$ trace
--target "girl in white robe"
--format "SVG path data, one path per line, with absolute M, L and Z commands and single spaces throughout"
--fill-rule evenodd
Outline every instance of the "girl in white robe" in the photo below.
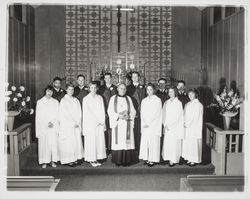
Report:
M 42 164 L 42 168 L 46 168 L 50 162 L 52 167 L 56 167 L 56 162 L 59 161 L 58 146 L 58 141 L 59 121 L 58 117 L 59 111 L 59 102 L 53 98 L 52 99 L 53 90 L 53 86 L 49 86 L 45 88 L 45 96 L 40 99 L 37 101 L 36 110 L 36 136 L 38 139 L 38 158 L 39 164 Z
M 126 95 L 126 85 L 122 83 L 117 88 L 118 94 L 112 96 L 109 103 L 108 110 L 110 125 L 112 132 L 111 148 L 112 152 L 112 162 L 118 166 L 122 165 L 127 166 L 137 161 L 138 160 L 136 156 L 135 148 L 134 131 L 133 131 L 136 112 L 130 97 Z
M 103 99 L 100 95 L 96 94 L 97 89 L 97 85 L 95 82 L 91 82 L 90 85 L 90 93 L 84 98 L 83 99 L 82 105 L 83 111 L 83 133 L 84 137 L 85 157 L 85 161 L 90 162 L 91 165 L 95 167 L 100 165 L 102 164 L 96 160 L 99 160 L 104 159 L 108 156 L 106 154 L 105 137 L 104 130 L 105 132 L 105 110 L 104 106 Z
M 182 157 L 189 162 L 186 162 L 191 166 L 193 166 L 198 163 L 201 163 L 202 153 L 202 136 L 203 114 L 203 106 L 197 98 L 198 94 L 196 90 L 192 89 L 190 89 L 188 93 L 188 95 L 191 101 L 190 101 L 185 105 L 184 112 L 184 120 L 185 138 L 183 141 L 183 148 Z
M 178 163 L 181 156 L 181 142 L 184 136 L 183 117 L 183 109 L 181 101 L 177 98 L 177 90 L 174 86 L 169 89 L 169 94 L 170 98 L 164 103 L 163 110 L 163 116 L 164 136 L 162 154 L 162 156 L 163 160 L 168 161 L 170 166 L 174 166 L 174 164 Z
M 81 110 L 81 106 L 79 101 L 77 98 L 73 97 L 74 87 L 73 85 L 69 84 L 66 88 L 67 94 L 61 99 L 59 107 L 60 128 L 59 135 L 59 144 L 60 158 L 61 164 L 67 164 L 70 166 L 74 166 L 80 163 L 76 160 L 81 160 L 84 156 L 83 145 L 82 147 L 81 129 L 82 115 Z
M 153 166 L 155 162 L 156 163 L 160 161 L 160 139 L 162 132 L 162 104 L 161 99 L 154 94 L 155 90 L 155 88 L 153 84 L 149 83 L 147 86 L 147 92 L 148 96 L 142 100 L 141 107 L 141 137 L 140 150 L 139 159 L 145 160 L 146 162 L 145 163 L 149 165 L 147 166 Z

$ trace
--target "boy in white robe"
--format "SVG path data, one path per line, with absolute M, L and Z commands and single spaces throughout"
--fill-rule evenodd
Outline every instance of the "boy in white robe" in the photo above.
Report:
M 90 85 L 90 89 L 89 87 L 90 93 L 84 98 L 83 99 L 82 105 L 83 111 L 83 130 L 82 132 L 84 136 L 85 157 L 85 161 L 90 162 L 90 164 L 94 167 L 99 166 L 102 164 L 96 160 L 99 160 L 104 159 L 108 156 L 106 154 L 105 137 L 104 133 L 105 129 L 105 110 L 104 106 L 103 99 L 100 95 L 96 94 L 97 90 L 97 83 L 95 82 L 91 82 Z
M 169 99 L 164 103 L 163 110 L 163 119 L 164 133 L 164 137 L 162 153 L 162 157 L 164 161 L 169 161 L 169 163 L 170 167 L 176 165 L 174 164 L 179 163 L 179 160 L 181 156 L 181 139 L 182 141 L 184 135 L 183 118 L 183 109 L 181 101 L 177 98 L 177 90 L 175 87 L 171 87 L 170 89 L 169 87 L 169 93 L 170 99 Z
M 133 132 L 134 124 L 134 120 L 136 113 L 134 106 L 130 97 L 126 95 L 126 85 L 122 83 L 117 87 L 118 94 L 112 96 L 109 103 L 108 110 L 110 125 L 112 132 L 111 151 L 112 149 L 112 162 L 118 166 L 122 165 L 127 166 L 134 162 L 138 160 L 136 156 L 135 148 L 134 131 Z
M 202 136 L 203 114 L 203 106 L 197 98 L 198 94 L 198 93 L 195 89 L 190 89 L 188 93 L 188 94 L 190 101 L 185 105 L 184 114 L 185 139 L 183 141 L 183 148 L 182 157 L 189 162 L 186 162 L 191 166 L 193 166 L 198 163 L 201 163 L 202 153 Z
M 146 88 L 146 89 L 148 96 L 142 100 L 141 107 L 141 137 L 140 150 L 139 159 L 146 160 L 145 165 L 146 163 L 150 167 L 154 165 L 154 163 L 158 163 L 160 160 L 160 139 L 162 132 L 162 104 L 161 99 L 154 94 L 155 92 L 155 88 L 153 84 L 149 83 Z
M 38 139 L 38 156 L 39 164 L 42 164 L 42 168 L 46 168 L 50 162 L 52 167 L 56 167 L 56 162 L 59 161 L 58 146 L 58 141 L 59 121 L 58 117 L 59 111 L 59 103 L 56 99 L 52 98 L 53 92 L 53 87 L 48 85 L 45 89 L 44 93 L 45 93 L 44 97 L 43 97 L 37 101 L 36 110 L 36 136 Z
M 59 144 L 60 158 L 61 164 L 66 164 L 71 167 L 76 165 L 81 163 L 76 160 L 81 160 L 84 156 L 84 154 L 81 136 L 81 125 L 82 119 L 81 106 L 79 101 L 77 98 L 73 97 L 74 89 L 74 85 L 70 84 L 66 86 L 66 90 L 67 94 L 61 99 L 59 107 L 60 128 L 59 135 Z

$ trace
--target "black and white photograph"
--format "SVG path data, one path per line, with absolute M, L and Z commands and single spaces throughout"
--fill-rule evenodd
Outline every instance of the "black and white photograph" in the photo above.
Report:
M 91 197 L 91 193 L 101 194 L 97 198 L 115 195 L 120 198 L 119 193 L 129 194 L 140 193 L 144 196 L 156 198 L 159 192 L 160 197 L 178 197 L 187 195 L 191 198 L 199 197 L 210 197 L 246 198 L 249 193 L 248 175 L 249 171 L 249 107 L 248 94 L 249 90 L 248 47 L 249 8 L 246 0 L 234 1 L 133 1 L 47 1 L 41 0 L 17 1 L 6 0 L 0 3 L 3 14 L 1 18 L 1 112 L 1 161 L 2 189 L 6 197 L 26 193 L 32 193 L 33 197 L 40 197 L 35 193 L 46 192 L 64 192 L 70 197 Z

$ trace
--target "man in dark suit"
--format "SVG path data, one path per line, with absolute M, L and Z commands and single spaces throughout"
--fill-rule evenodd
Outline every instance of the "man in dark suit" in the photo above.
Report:
M 66 93 L 66 91 L 65 90 L 61 88 L 61 84 L 62 80 L 60 77 L 55 77 L 53 80 L 53 92 L 52 97 L 56 99 L 60 102 L 60 101 L 64 96 Z
M 185 85 L 186 85 L 184 80 L 179 80 L 177 84 L 178 94 L 178 96 L 177 94 L 179 100 L 181 101 L 183 108 L 184 110 L 185 104 L 189 102 L 189 99 L 188 95 L 185 90 Z M 181 156 L 179 162 L 180 165 L 185 163 L 185 161 Z
M 89 87 L 85 86 L 85 76 L 81 74 L 80 73 L 77 77 L 77 81 L 78 85 L 74 87 L 74 92 L 73 96 L 77 98 L 80 102 L 80 103 L 82 107 L 82 101 L 85 96 L 88 95 L 89 91 L 88 92 L 88 88 Z
M 131 75 L 132 75 L 131 77 L 132 83 L 128 86 L 127 87 L 127 92 L 126 94 L 131 97 L 134 107 L 136 111 L 136 115 L 134 128 L 135 144 L 135 149 L 138 153 L 139 152 L 140 144 L 141 126 L 140 119 L 140 111 L 141 103 L 142 99 L 146 97 L 146 93 L 145 86 L 140 84 L 139 79 L 140 81 L 140 76 L 139 72 L 133 71 Z
M 108 72 L 104 74 L 104 85 L 101 85 L 97 92 L 97 93 L 103 97 L 104 104 L 106 116 L 105 121 L 106 125 L 105 138 L 106 146 L 108 155 L 111 151 L 111 130 L 109 122 L 109 119 L 107 111 L 109 103 L 111 97 L 117 93 L 117 88 L 116 86 L 112 84 L 112 74 Z
M 161 78 L 158 80 L 158 84 L 159 88 L 156 92 L 156 96 L 157 96 L 161 99 L 162 103 L 163 106 L 165 102 L 168 98 L 169 99 L 168 91 L 166 87 L 167 81 L 165 78 Z
M 189 98 L 185 90 L 185 81 L 183 80 L 179 80 L 177 84 L 178 94 L 178 98 L 182 103 L 184 109 L 186 103 L 189 102 Z

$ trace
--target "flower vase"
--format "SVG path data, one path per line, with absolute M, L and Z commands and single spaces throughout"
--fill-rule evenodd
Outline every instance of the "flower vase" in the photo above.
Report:
M 21 113 L 18 111 L 8 111 L 7 114 L 7 129 L 8 131 L 12 131 L 13 129 L 15 117 Z
M 238 110 L 237 112 L 231 112 L 227 111 L 223 113 L 221 113 L 219 114 L 223 116 L 224 131 L 225 130 L 229 130 L 230 126 L 230 124 L 232 117 L 236 116 L 238 114 Z

